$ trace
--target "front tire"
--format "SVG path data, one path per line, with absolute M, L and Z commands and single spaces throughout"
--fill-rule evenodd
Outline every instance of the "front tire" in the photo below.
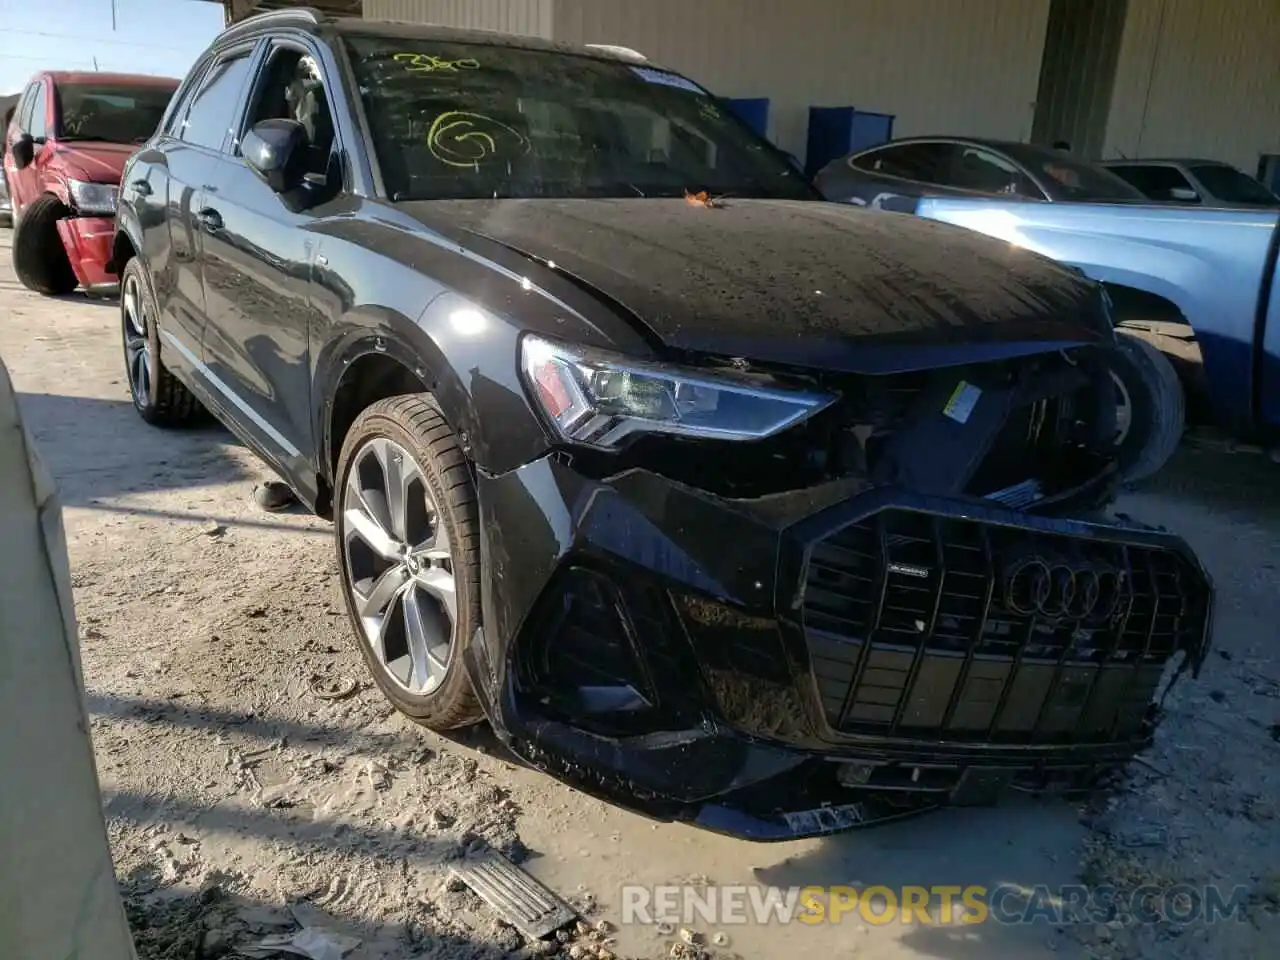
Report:
M 473 481 L 457 438 L 425 395 L 391 397 L 371 405 L 359 415 L 345 439 L 338 463 L 335 503 L 335 536 L 345 603 L 363 657 L 379 689 L 401 713 L 426 727 L 443 732 L 476 722 L 483 717 L 460 652 L 479 624 L 479 526 Z
M 161 356 L 158 320 L 159 313 L 148 273 L 137 257 L 129 260 L 122 275 L 120 299 L 122 334 L 127 378 L 135 410 L 144 421 L 159 427 L 184 427 L 198 417 L 201 407 L 195 397 L 166 367 Z
M 69 294 L 77 288 L 78 283 L 57 229 L 57 222 L 70 215 L 70 210 L 55 197 L 47 194 L 36 198 L 16 221 L 12 245 L 13 266 L 20 282 L 34 292 L 52 296 Z
M 1137 482 L 1156 474 L 1175 453 L 1185 428 L 1186 406 L 1182 385 L 1172 364 L 1158 349 L 1139 337 L 1118 329 L 1111 371 L 1128 403 L 1128 425 L 1119 441 L 1120 472 L 1127 482 Z

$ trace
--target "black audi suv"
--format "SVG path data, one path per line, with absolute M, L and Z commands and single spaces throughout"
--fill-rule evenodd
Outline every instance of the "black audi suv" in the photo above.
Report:
M 1006 784 L 1078 786 L 1128 759 L 1151 739 L 1159 685 L 1206 655 L 1213 590 L 1195 555 L 1177 536 L 1104 515 L 1118 479 L 1114 334 L 1100 289 L 1050 261 L 955 227 L 822 202 L 789 160 L 696 83 L 626 50 L 292 12 L 263 14 L 227 29 L 195 64 L 154 137 L 131 159 L 123 178 L 113 265 L 121 272 L 123 349 L 136 410 L 152 425 L 178 426 L 206 407 L 249 445 L 319 514 L 331 519 L 351 627 L 374 680 L 399 711 L 438 731 L 488 719 L 515 754 L 575 786 L 650 815 L 762 840 L 819 834 L 947 803 L 987 802 Z

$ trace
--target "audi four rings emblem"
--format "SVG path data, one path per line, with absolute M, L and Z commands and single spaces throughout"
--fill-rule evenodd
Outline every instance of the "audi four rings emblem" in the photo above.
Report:
M 1117 613 L 1128 587 L 1123 572 L 1107 565 L 1069 561 L 1055 557 L 1029 555 L 1016 558 L 1006 566 L 1003 579 L 1006 605 L 1015 613 L 1025 616 L 1104 622 Z

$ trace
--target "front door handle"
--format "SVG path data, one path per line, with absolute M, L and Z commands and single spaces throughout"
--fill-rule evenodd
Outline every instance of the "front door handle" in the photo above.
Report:
M 209 232 L 216 232 L 222 229 L 224 225 L 221 215 L 214 208 L 204 208 L 198 212 L 197 217 L 200 224 Z
M 132 180 L 130 186 L 136 190 L 139 196 L 147 197 L 151 195 L 153 191 L 149 181 L 143 178 Z

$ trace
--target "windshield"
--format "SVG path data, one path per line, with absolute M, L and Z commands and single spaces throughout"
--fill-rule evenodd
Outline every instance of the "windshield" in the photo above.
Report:
M 712 96 L 684 77 L 647 67 L 568 54 L 488 45 L 355 35 L 346 39 L 388 195 L 393 199 L 683 196 L 686 191 L 717 196 L 817 199 L 817 195 L 785 156 L 753 133 Z
M 1118 176 L 1099 166 L 1073 158 L 1065 153 L 1024 144 L 1009 144 L 1001 147 L 1005 152 L 1028 169 L 1046 188 L 1053 199 L 1086 202 L 1143 201 L 1148 199 L 1141 192 Z
M 1259 182 L 1233 167 L 1223 164 L 1190 165 L 1189 170 L 1214 198 L 1222 202 L 1269 206 L 1280 204 L 1280 200 Z
M 61 83 L 57 85 L 58 117 L 57 137 L 61 140 L 97 140 L 121 143 L 143 142 L 154 133 L 177 86 L 82 83 Z

